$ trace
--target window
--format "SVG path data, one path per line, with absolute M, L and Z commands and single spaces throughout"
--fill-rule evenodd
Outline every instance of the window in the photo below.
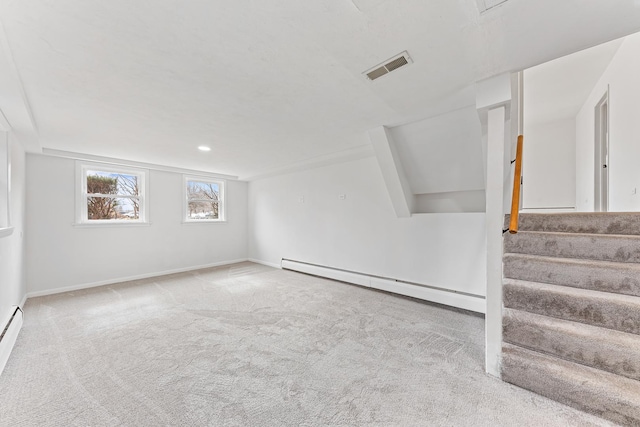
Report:
M 128 169 L 102 164 L 95 164 L 79 163 L 80 181 L 78 207 L 79 224 L 122 223 L 143 223 L 147 221 L 145 192 L 146 194 L 147 170 Z
M 185 177 L 185 215 L 184 217 L 186 222 L 217 222 L 225 220 L 224 209 L 224 181 L 190 177 Z

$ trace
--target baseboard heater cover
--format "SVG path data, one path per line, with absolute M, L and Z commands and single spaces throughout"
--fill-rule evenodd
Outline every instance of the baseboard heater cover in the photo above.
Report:
M 287 259 L 282 259 L 282 269 L 290 270 L 371 288 L 450 306 L 480 313 L 486 313 L 486 301 L 484 297 L 407 282 L 349 271 Z
M 0 374 L 2 374 L 14 346 L 23 323 L 23 311 L 18 307 L 14 307 L 12 316 L 11 317 L 0 333 Z

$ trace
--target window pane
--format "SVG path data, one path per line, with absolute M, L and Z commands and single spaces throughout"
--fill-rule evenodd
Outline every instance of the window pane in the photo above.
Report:
M 91 170 L 87 170 L 87 194 L 112 194 L 138 196 L 139 194 L 139 184 L 138 176 L 129 174 L 108 172 Z
M 188 181 L 187 184 L 187 194 L 189 200 L 210 200 L 219 201 L 219 184 L 210 182 Z
M 135 220 L 139 219 L 139 199 L 133 198 L 87 197 L 87 218 L 90 220 Z
M 188 209 L 187 218 L 191 220 L 204 220 L 219 219 L 219 205 L 217 201 L 213 202 L 206 202 L 199 201 L 195 202 L 188 202 Z

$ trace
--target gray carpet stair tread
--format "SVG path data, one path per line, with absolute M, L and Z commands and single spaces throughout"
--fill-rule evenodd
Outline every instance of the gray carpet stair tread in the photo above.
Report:
M 529 312 L 546 316 L 573 321 L 634 334 L 640 334 L 640 297 L 616 294 L 549 284 L 510 279 L 504 279 L 503 299 L 505 307 Z
M 506 253 L 504 257 L 504 277 L 512 279 L 574 287 L 635 296 L 640 296 L 640 264 L 563 258 L 548 257 L 537 255 Z
M 578 233 L 603 234 L 640 235 L 640 213 L 636 212 L 629 212 L 619 213 L 571 213 L 539 214 L 519 214 L 519 231 L 573 232 Z M 505 222 L 505 228 L 507 228 L 509 223 L 510 215 L 506 215 Z
M 508 344 L 503 344 L 502 377 L 505 381 L 560 402 L 597 415 L 609 420 L 623 425 L 634 426 L 640 425 L 640 382 L 599 370 L 528 350 Z
M 503 325 L 502 376 L 503 380 L 558 401 L 623 425 L 640 426 L 640 212 L 594 213 L 519 214 L 519 230 L 517 234 L 505 234 L 503 264 Z M 508 214 L 505 219 L 505 229 L 510 219 Z
M 523 347 L 591 367 L 627 377 L 636 380 L 640 380 L 640 335 L 631 334 L 589 325 L 548 317 L 513 309 L 505 309 L 503 316 L 503 338 L 505 342 Z
M 591 234 L 532 231 L 522 231 L 515 234 L 505 233 L 504 248 L 504 253 L 517 253 L 566 258 L 599 260 L 626 263 L 640 263 L 640 235 L 625 235 Z

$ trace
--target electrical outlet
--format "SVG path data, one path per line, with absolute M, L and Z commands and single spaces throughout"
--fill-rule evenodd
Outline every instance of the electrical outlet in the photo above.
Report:
M 638 188 L 634 187 L 631 192 L 631 195 L 636 195 L 637 193 L 637 189 Z
M 341 200 L 345 200 L 346 198 L 346 194 L 339 194 L 339 199 Z
M 300 203 L 304 203 L 304 196 L 298 196 L 298 202 Z

